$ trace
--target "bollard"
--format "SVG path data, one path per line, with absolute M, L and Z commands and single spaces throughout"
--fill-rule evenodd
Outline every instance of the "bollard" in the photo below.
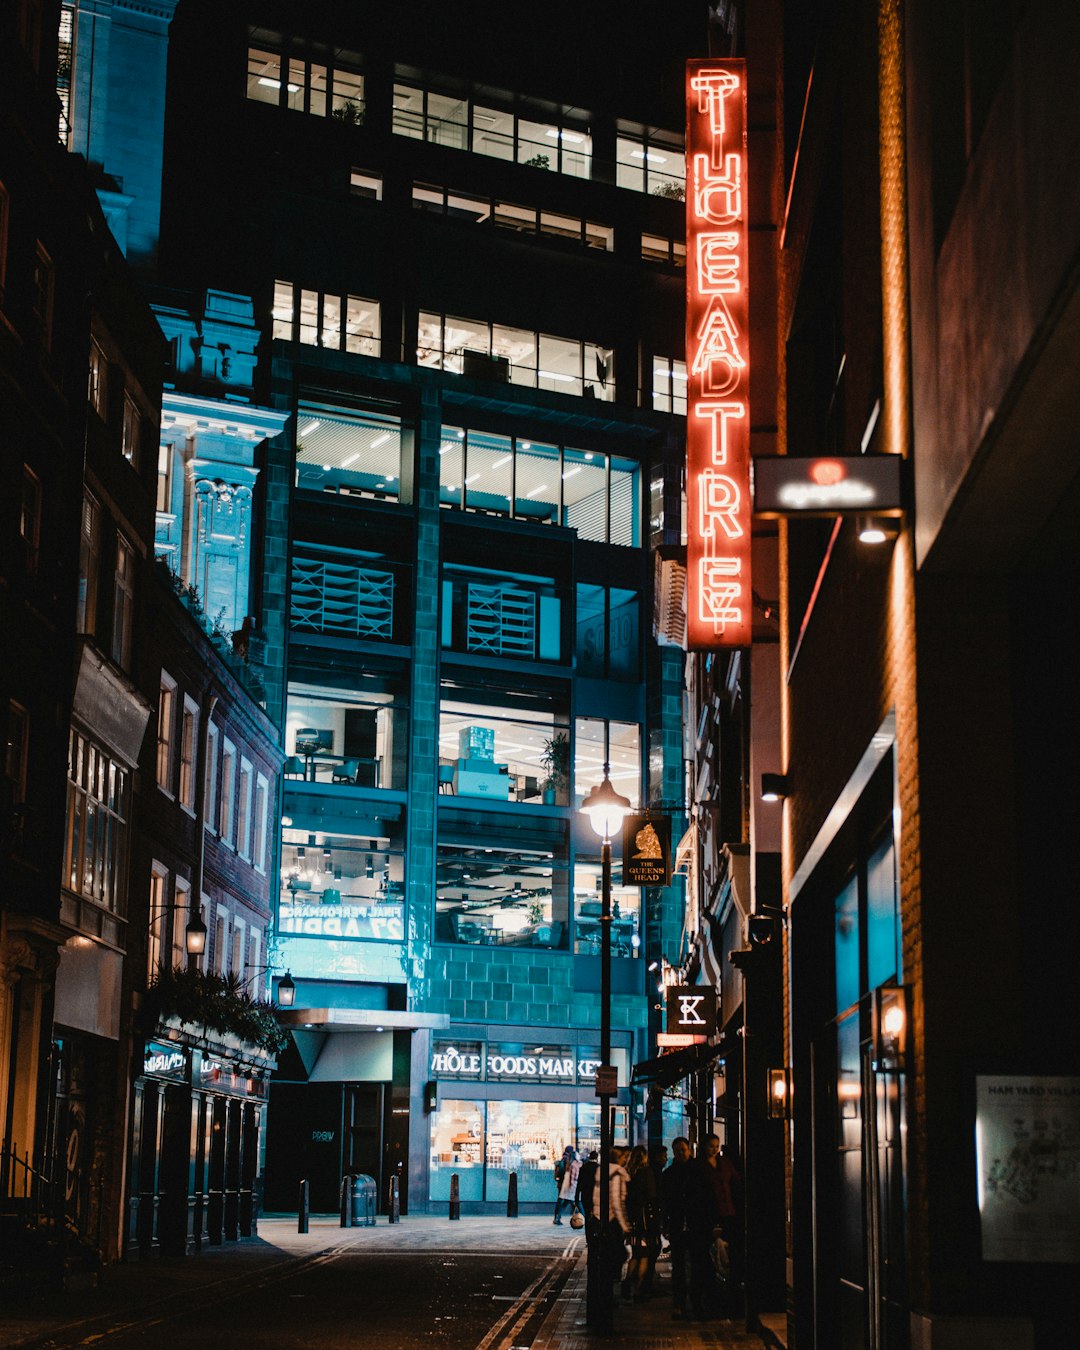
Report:
M 518 1181 L 516 1171 L 510 1171 L 508 1180 L 507 1213 L 508 1218 L 518 1218 Z
M 351 1174 L 345 1174 L 342 1179 L 340 1191 L 340 1227 L 347 1228 L 352 1226 L 351 1187 Z
M 389 1223 L 394 1224 L 400 1222 L 399 1180 L 395 1174 L 390 1181 L 388 1209 Z
M 449 1218 L 452 1220 L 460 1220 L 460 1214 L 459 1175 L 456 1172 L 451 1175 L 450 1189 L 449 1210 Z
M 309 1183 L 306 1178 L 300 1181 L 298 1209 L 298 1234 L 305 1234 L 309 1233 Z

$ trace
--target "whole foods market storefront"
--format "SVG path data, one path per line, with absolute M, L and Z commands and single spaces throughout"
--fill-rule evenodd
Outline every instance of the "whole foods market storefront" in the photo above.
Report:
M 505 1207 L 511 1174 L 516 1172 L 519 1204 L 537 1210 L 554 1204 L 553 1168 L 568 1144 L 584 1156 L 599 1146 L 600 1110 L 594 1087 L 600 1049 L 595 1034 L 582 1033 L 579 1040 L 565 1029 L 556 1033 L 558 1040 L 503 1040 L 495 1029 L 463 1029 L 460 1037 L 432 1039 L 429 1078 L 434 1085 L 435 1104 L 430 1117 L 428 1195 L 434 1209 L 450 1199 L 451 1177 L 457 1173 L 462 1205 Z M 615 1142 L 629 1144 L 629 1093 L 630 1035 L 615 1033 L 612 1056 L 619 1075 L 619 1093 L 615 1101 Z M 520 1037 L 520 1027 L 510 1031 Z

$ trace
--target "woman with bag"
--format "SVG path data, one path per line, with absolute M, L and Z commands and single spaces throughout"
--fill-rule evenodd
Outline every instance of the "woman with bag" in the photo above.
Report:
M 569 1206 L 572 1212 L 571 1226 L 581 1226 L 573 1224 L 573 1217 L 577 1212 L 578 1203 L 577 1196 L 577 1183 L 581 1164 L 573 1147 L 567 1144 L 562 1157 L 555 1167 L 555 1177 L 557 1188 L 557 1195 L 553 1223 L 561 1226 L 561 1216 L 564 1206 Z

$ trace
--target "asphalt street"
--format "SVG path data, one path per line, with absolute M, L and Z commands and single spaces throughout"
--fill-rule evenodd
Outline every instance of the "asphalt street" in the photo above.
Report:
M 155 1260 L 106 1270 L 98 1287 L 0 1310 L 0 1346 L 146 1345 L 158 1350 L 189 1344 L 294 1348 L 362 1346 L 382 1350 L 434 1347 L 438 1350 L 504 1350 L 529 1344 L 581 1253 L 581 1236 L 567 1227 L 555 1228 L 548 1218 L 527 1217 L 516 1220 L 466 1219 L 405 1219 L 400 1225 L 343 1231 L 330 1221 L 313 1221 L 311 1234 L 297 1235 L 294 1220 L 262 1220 L 259 1239 L 182 1260 Z

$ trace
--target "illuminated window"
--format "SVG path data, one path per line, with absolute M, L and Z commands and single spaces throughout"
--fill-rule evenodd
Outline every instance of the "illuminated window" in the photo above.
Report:
M 189 697 L 185 696 L 183 706 L 180 745 L 179 801 L 181 805 L 190 811 L 194 809 L 197 745 L 199 714 L 198 705 Z
M 159 446 L 157 482 L 156 509 L 158 513 L 169 513 L 171 506 L 172 474 L 172 463 L 173 453 L 172 446 L 166 442 L 162 442 Z
M 78 632 L 92 635 L 96 630 L 97 601 L 100 576 L 101 528 L 101 512 L 96 502 L 87 495 L 83 503 L 80 539 L 79 582 L 77 613 Z
M 251 763 L 245 757 L 241 757 L 238 800 L 236 842 L 238 853 L 245 858 L 251 858 L 251 824 L 253 789 L 253 771 Z
M 251 29 L 247 60 L 247 99 L 323 117 L 328 116 L 351 125 L 362 125 L 365 112 L 364 78 L 359 69 L 359 58 L 338 52 L 302 51 L 286 50 L 279 36 L 259 29 Z
M 680 138 L 671 133 L 648 131 L 636 133 L 624 131 L 616 138 L 616 180 L 617 186 L 677 201 L 685 201 L 685 157 Z
M 617 792 L 629 798 L 634 805 L 641 801 L 641 730 L 639 724 L 609 721 L 593 718 L 578 718 L 575 724 L 574 799 L 578 805 L 591 787 L 601 782 L 605 764 L 609 765 L 609 776 Z
M 654 410 L 677 414 L 685 416 L 687 407 L 687 374 L 685 361 L 662 357 L 654 356 L 652 363 L 653 376 L 652 391 L 652 405 Z
M 252 861 L 257 870 L 263 873 L 266 869 L 267 833 L 269 791 L 268 779 L 260 772 L 256 778 L 254 814 L 253 824 L 254 832 L 252 851 Z
M 580 538 L 632 547 L 640 547 L 640 466 L 636 463 L 587 450 L 552 445 L 490 433 L 443 426 L 440 450 L 440 502 L 441 506 L 564 526 L 576 530 Z
M 436 862 L 436 941 L 483 947 L 565 949 L 569 940 L 569 879 L 565 842 L 552 840 L 551 847 L 507 846 L 495 835 L 482 847 L 471 847 L 456 835 L 457 826 L 441 826 Z M 465 781 L 470 769 L 458 769 L 458 781 Z
M 273 337 L 297 341 L 303 344 L 373 356 L 379 355 L 381 344 L 380 306 L 378 301 L 351 295 L 326 294 L 294 286 L 288 282 L 277 280 L 275 284 L 273 315 Z
M 117 535 L 113 593 L 113 620 L 111 654 L 113 661 L 126 671 L 130 664 L 132 644 L 134 615 L 134 579 L 135 557 L 133 548 L 122 535 Z
M 137 470 L 139 466 L 141 436 L 142 432 L 142 420 L 135 402 L 129 395 L 125 394 L 124 400 L 121 447 L 123 457 Z
M 219 767 L 218 762 L 219 734 L 217 726 L 212 720 L 207 729 L 207 759 L 205 773 L 203 813 L 205 827 L 216 834 L 218 827 L 218 781 Z
M 236 749 L 232 742 L 225 738 L 223 745 L 221 772 L 219 831 L 222 841 L 232 846 L 234 842 L 234 803 L 236 788 L 235 776 L 236 768 Z
M 68 889 L 114 912 L 123 912 L 127 832 L 127 805 L 128 771 L 110 758 L 106 752 L 73 729 L 70 739 L 67 812 L 63 880 Z
M 350 190 L 352 195 L 367 199 L 382 201 L 383 183 L 382 175 L 354 167 L 350 173 Z
M 534 167 L 584 178 L 591 177 L 592 139 L 587 127 L 530 119 L 505 110 L 473 104 L 456 96 L 448 96 L 413 85 L 398 83 L 394 85 L 392 130 L 397 134 Z
M 171 796 L 172 790 L 176 695 L 176 683 L 166 672 L 162 670 L 159 685 L 159 701 L 157 731 L 156 778 L 160 789 Z
M 70 149 L 71 125 L 71 96 L 74 49 L 74 3 L 64 0 L 61 6 L 58 29 L 56 90 L 60 105 L 59 139 L 62 145 Z
M 147 943 L 147 975 L 151 981 L 159 974 L 164 964 L 166 948 L 165 943 L 168 930 L 169 908 L 165 898 L 169 870 L 154 860 L 151 864 L 150 891 L 150 918 Z
M 96 340 L 91 340 L 88 379 L 88 402 L 98 416 L 103 420 L 108 417 L 108 366 L 107 359 L 103 350 Z
M 682 240 L 653 234 L 643 233 L 641 237 L 641 252 L 643 260 L 684 268 L 686 264 L 686 247 Z
M 171 964 L 173 969 L 187 967 L 189 962 L 186 944 L 186 929 L 190 915 L 190 884 L 185 880 L 177 877 L 174 883 L 174 891 L 171 920 Z M 201 965 L 201 957 L 191 957 L 195 964 Z
M 469 377 L 540 388 L 607 401 L 614 401 L 613 350 L 591 343 L 476 320 L 421 311 L 418 316 L 417 364 L 442 369 Z

